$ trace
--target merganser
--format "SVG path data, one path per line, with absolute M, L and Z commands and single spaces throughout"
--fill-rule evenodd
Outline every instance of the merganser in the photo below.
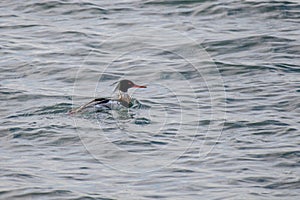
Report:
M 122 106 L 128 108 L 129 108 L 134 105 L 133 104 L 132 99 L 128 93 L 128 89 L 133 88 L 146 88 L 146 86 L 138 85 L 129 80 L 120 80 L 114 91 L 118 90 L 118 98 L 115 99 L 111 98 L 97 98 L 83 105 L 78 108 L 74 109 L 69 112 L 71 114 L 77 113 L 90 106 L 94 106 L 97 108 L 110 109 L 114 109 L 114 107 L 118 106 Z

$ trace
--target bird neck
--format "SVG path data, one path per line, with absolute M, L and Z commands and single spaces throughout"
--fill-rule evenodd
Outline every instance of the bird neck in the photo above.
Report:
M 129 94 L 126 92 L 119 91 L 118 98 L 120 102 L 124 102 L 128 104 L 131 102 L 131 98 Z

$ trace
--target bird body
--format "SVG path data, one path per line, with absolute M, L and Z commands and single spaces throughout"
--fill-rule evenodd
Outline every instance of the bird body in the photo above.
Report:
M 77 113 L 83 110 L 88 107 L 94 106 L 97 110 L 102 109 L 119 109 L 123 107 L 128 108 L 132 107 L 134 103 L 132 99 L 128 93 L 127 93 L 129 88 L 146 88 L 146 86 L 142 86 L 134 84 L 132 81 L 128 80 L 121 80 L 118 84 L 115 90 L 119 89 L 118 98 L 115 99 L 111 98 L 97 98 L 83 105 L 78 108 L 74 109 L 69 112 L 71 114 Z

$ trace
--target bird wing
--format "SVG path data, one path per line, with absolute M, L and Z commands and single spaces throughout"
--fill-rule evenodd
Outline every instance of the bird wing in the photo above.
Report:
M 69 114 L 73 114 L 77 113 L 81 111 L 87 107 L 94 104 L 98 104 L 105 103 L 109 102 L 110 99 L 106 98 L 97 98 L 93 100 L 75 109 L 71 109 L 73 110 L 69 111 Z

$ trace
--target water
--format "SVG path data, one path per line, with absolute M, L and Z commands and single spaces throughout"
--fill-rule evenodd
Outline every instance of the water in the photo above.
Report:
M 0 199 L 284 199 L 298 199 L 300 194 L 299 107 L 299 77 L 300 33 L 299 29 L 300 5 L 298 1 L 232 1 L 124 1 L 22 1 L 1 1 L 1 62 L 0 90 L 1 94 Z M 85 103 L 96 97 L 111 96 L 114 82 L 126 78 L 138 84 L 147 84 L 147 89 L 138 89 L 129 91 L 143 106 L 127 110 L 96 112 L 92 109 L 76 115 L 67 115 L 68 111 Z

